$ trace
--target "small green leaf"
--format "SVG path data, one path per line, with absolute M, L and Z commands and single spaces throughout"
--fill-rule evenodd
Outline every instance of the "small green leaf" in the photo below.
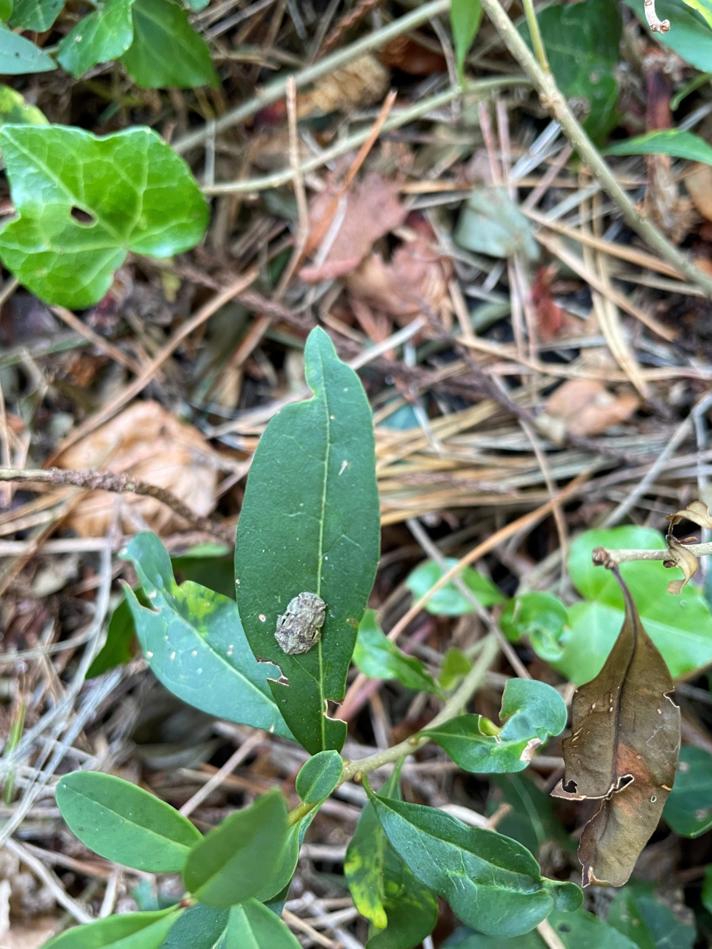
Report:
M 87 672 L 87 679 L 93 678 L 130 661 L 134 655 L 134 646 L 136 638 L 135 625 L 130 606 L 127 600 L 123 599 L 117 606 L 111 616 L 104 645 L 92 662 Z M 141 601 L 144 606 L 143 597 L 141 593 Z
M 256 899 L 250 899 L 238 906 L 234 906 L 230 911 L 227 934 L 219 949 L 300 949 L 300 944 L 280 917 L 273 912 Z
M 693 949 L 696 939 L 695 926 L 678 918 L 671 908 L 657 895 L 650 884 L 633 883 L 628 885 L 616 894 L 610 906 L 607 916 L 607 922 L 626 937 L 640 949 L 656 949 L 666 947 L 673 949 Z
M 43 949 L 130 949 L 158 949 L 162 946 L 164 938 L 183 911 L 175 906 L 155 912 L 141 912 L 110 916 L 82 926 L 72 928 L 53 938 L 43 946 Z
M 281 857 L 290 844 L 286 805 L 282 795 L 276 789 L 260 797 L 250 806 L 232 814 L 206 836 L 189 854 L 183 873 L 186 888 L 201 902 L 214 907 L 229 907 L 253 897 L 263 900 L 268 899 L 280 891 L 292 876 L 296 862 L 296 856 L 285 865 Z
M 253 654 L 278 665 L 289 684 L 270 682 L 270 687 L 285 720 L 298 740 L 312 753 L 342 746 L 346 733 L 345 723 L 326 717 L 326 701 L 342 699 L 357 631 L 373 583 L 379 552 L 380 528 L 372 418 L 367 399 L 356 373 L 339 360 L 329 336 L 319 327 L 309 334 L 305 351 L 307 381 L 314 394 L 311 399 L 284 407 L 268 424 L 253 458 L 238 525 L 235 565 L 239 610 Z M 293 598 L 304 591 L 318 595 L 326 603 L 326 619 L 319 641 L 307 652 L 295 655 L 285 654 L 275 639 L 276 622 Z
M 6 22 L 12 14 L 14 5 L 13 0 L 0 0 L 0 19 L 2 22 Z
M 116 59 L 128 49 L 133 40 L 132 0 L 107 0 L 103 5 L 92 13 L 82 18 L 69 32 L 58 46 L 58 61 L 63 68 L 75 77 L 80 77 L 94 65 Z
M 301 768 L 296 778 L 295 785 L 297 793 L 305 803 L 316 804 L 326 799 L 338 785 L 343 769 L 343 761 L 339 753 L 333 750 L 325 750 L 311 757 Z
M 4 26 L 0 26 L 0 74 L 11 75 L 17 75 L 50 71 L 56 69 L 56 65 L 53 59 L 46 53 L 27 39 L 15 33 Z
M 475 611 L 473 604 L 461 591 L 455 583 L 449 582 L 439 589 L 430 597 L 425 606 L 426 610 L 434 615 L 455 616 L 469 614 Z M 406 586 L 416 600 L 425 595 L 444 574 L 458 562 L 453 558 L 443 558 L 444 568 L 434 561 L 425 561 L 413 570 L 406 580 Z M 460 576 L 465 586 L 481 606 L 485 607 L 504 602 L 505 598 L 494 584 L 481 574 L 466 566 L 461 572 Z
M 463 652 L 457 648 L 451 647 L 446 652 L 443 659 L 438 680 L 440 686 L 447 691 L 453 688 L 470 670 L 472 666 L 471 662 Z
M 465 771 L 480 773 L 504 773 L 524 770 L 528 765 L 533 747 L 562 732 L 567 720 L 566 706 L 556 690 L 547 684 L 533 680 L 509 679 L 505 687 L 500 715 L 504 725 L 497 736 L 492 734 L 491 723 L 479 715 L 464 714 L 451 719 L 436 727 L 422 731 L 444 749 L 453 760 Z
M 129 251 L 165 258 L 194 246 L 204 235 L 208 218 L 207 205 L 187 165 L 153 130 L 137 127 L 100 138 L 79 129 L 59 126 L 5 125 L 0 131 L 0 144 L 6 164 L 12 198 L 18 216 L 0 229 L 0 259 L 24 285 L 44 301 L 81 309 L 98 302 L 110 287 L 115 270 L 123 263 Z M 75 219 L 77 211 L 89 216 L 89 224 Z
M 380 627 L 375 610 L 367 610 L 360 624 L 353 660 L 361 673 L 371 678 L 387 680 L 396 680 L 409 689 L 437 694 L 442 694 L 440 689 L 421 661 L 415 657 L 407 655 L 385 636 Z
M 656 11 L 660 19 L 668 19 L 673 25 L 669 32 L 653 34 L 655 41 L 671 49 L 691 65 L 703 72 L 712 72 L 712 32 L 702 16 L 692 10 L 681 0 L 656 0 Z M 647 29 L 644 7 L 636 0 L 624 0 L 627 6 L 632 10 Z
M 546 920 L 552 928 L 557 946 L 562 946 L 566 949 L 636 949 L 636 943 L 632 941 L 601 919 L 582 909 L 572 912 L 553 911 Z M 526 935 L 507 940 L 475 933 L 463 935 L 459 939 L 449 938 L 443 945 L 443 949 L 545 949 L 546 944 L 536 931 Z
M 143 789 L 112 775 L 83 771 L 64 775 L 56 787 L 56 800 L 62 816 L 72 832 L 88 847 L 105 858 L 135 869 L 153 872 L 180 872 L 191 848 L 203 838 L 195 826 L 169 805 Z
M 450 18 L 454 44 L 456 65 L 459 77 L 463 75 L 465 61 L 479 28 L 482 14 L 480 0 L 452 0 L 450 8 Z
M 179 586 L 175 583 L 169 554 L 155 535 L 145 532 L 135 536 L 126 547 L 125 556 L 133 562 L 144 592 L 153 609 L 142 608 L 128 586 L 124 588 L 131 609 L 142 650 L 154 674 L 167 689 L 192 706 L 220 718 L 273 731 L 285 737 L 291 735 L 268 691 L 268 676 L 277 674 L 273 667 L 255 659 L 245 639 L 235 601 L 188 580 Z
M 207 85 L 216 86 L 218 81 L 208 46 L 203 39 L 191 26 L 185 10 L 171 0 L 133 0 L 133 43 L 120 59 L 135 83 L 143 88 L 189 88 Z
M 541 592 L 530 592 L 518 595 L 509 601 L 501 614 L 500 623 L 501 629 L 511 641 L 517 642 L 524 636 L 528 637 L 532 647 L 539 657 L 548 662 L 555 662 L 561 659 L 563 654 L 562 640 L 567 619 L 567 611 L 565 605 L 553 595 Z
M 9 124 L 20 124 L 47 125 L 48 121 L 40 109 L 28 103 L 21 94 L 8 85 L 0 84 L 0 125 Z
M 11 21 L 11 25 L 16 28 L 37 32 L 44 32 L 52 26 L 64 7 L 64 0 L 16 0 Z
M 462 921 L 486 934 L 502 937 L 519 935 L 528 932 L 549 915 L 555 907 L 573 909 L 581 903 L 581 892 L 574 884 L 560 884 L 542 877 L 538 863 L 532 855 L 518 843 L 495 832 L 473 828 L 433 808 L 373 796 L 371 800 L 388 840 L 416 878 L 444 898 Z
M 703 749 L 691 746 L 684 746 L 681 750 L 673 788 L 666 803 L 663 817 L 674 832 L 682 837 L 695 838 L 712 828 L 712 755 Z
M 640 155 L 659 154 L 708 164 L 712 164 L 712 146 L 699 136 L 691 132 L 677 129 L 666 129 L 652 132 L 616 143 L 605 150 L 605 154 L 612 155 Z
M 539 248 L 534 236 L 532 225 L 514 201 L 505 187 L 490 187 L 474 187 L 461 209 L 454 235 L 455 242 L 465 249 L 497 258 L 508 258 L 517 253 L 523 254 L 528 260 L 535 261 L 539 255 Z

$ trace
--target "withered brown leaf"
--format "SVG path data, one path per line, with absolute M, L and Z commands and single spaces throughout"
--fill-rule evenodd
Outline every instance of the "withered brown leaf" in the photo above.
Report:
M 673 783 L 680 742 L 680 711 L 670 697 L 673 683 L 665 662 L 643 629 L 635 604 L 618 571 L 614 571 L 624 593 L 625 620 L 616 642 L 600 674 L 575 692 L 572 705 L 572 734 L 562 742 L 566 775 L 553 795 L 577 800 L 600 799 L 602 805 L 584 829 L 579 848 L 584 886 L 597 882 L 615 886 L 623 886 L 631 875 L 637 859 L 656 827 Z

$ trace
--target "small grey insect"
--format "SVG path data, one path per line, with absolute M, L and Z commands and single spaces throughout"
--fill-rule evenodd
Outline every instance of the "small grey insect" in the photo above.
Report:
M 303 591 L 293 598 L 288 604 L 285 612 L 278 617 L 275 634 L 276 641 L 285 654 L 294 655 L 307 653 L 320 639 L 326 613 L 326 604 L 318 595 Z

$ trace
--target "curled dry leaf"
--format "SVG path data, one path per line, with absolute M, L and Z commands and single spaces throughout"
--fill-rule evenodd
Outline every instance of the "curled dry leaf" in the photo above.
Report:
M 683 571 L 683 579 L 671 581 L 668 585 L 668 591 L 673 594 L 679 594 L 685 586 L 694 576 L 699 568 L 698 558 L 680 541 L 669 532 L 666 539 L 668 547 L 668 556 L 664 563 L 666 567 L 677 567 Z M 707 505 L 702 501 L 698 499 L 692 501 L 688 506 L 667 517 L 671 528 L 682 521 L 690 521 L 703 528 L 712 528 L 712 515 Z
M 573 435 L 588 436 L 599 434 L 613 426 L 627 420 L 636 410 L 639 404 L 639 398 L 631 392 L 612 393 L 599 382 L 588 379 L 571 379 L 561 384 L 546 401 L 545 408 L 548 415 L 560 423 L 565 431 Z
M 666 800 L 673 784 L 680 743 L 680 710 L 670 697 L 673 683 L 666 664 L 644 630 L 632 598 L 618 572 L 614 571 L 624 593 L 625 619 L 617 640 L 602 670 L 596 678 L 577 689 L 572 703 L 572 734 L 563 741 L 565 776 L 553 795 L 576 800 L 599 799 L 601 807 L 584 828 L 579 847 L 584 886 L 596 882 L 622 887 L 629 879 L 638 857 L 657 826 Z
M 217 468 L 212 462 L 213 452 L 203 435 L 194 428 L 179 421 L 159 404 L 153 401 L 141 401 L 134 404 L 60 455 L 56 463 L 61 468 L 102 470 L 131 475 L 137 479 L 166 489 L 183 501 L 198 515 L 207 516 L 214 508 L 217 483 Z M 121 527 L 133 532 L 142 520 L 149 528 L 159 531 L 186 524 L 175 517 L 170 508 L 153 498 L 129 494 L 118 495 L 96 490 L 87 495 L 72 508 L 66 523 L 81 536 L 100 536 L 106 533 L 118 503 L 121 513 Z

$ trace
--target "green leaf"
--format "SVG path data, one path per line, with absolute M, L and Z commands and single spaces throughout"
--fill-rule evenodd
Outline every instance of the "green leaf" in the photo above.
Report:
M 535 261 L 539 255 L 539 248 L 534 236 L 532 225 L 509 194 L 505 187 L 474 187 L 461 209 L 454 235 L 455 242 L 465 249 L 497 258 L 507 258 L 516 253 L 522 253 L 528 260 Z
M 617 893 L 611 904 L 607 916 L 607 923 L 628 938 L 633 945 L 643 949 L 692 949 L 696 939 L 695 926 L 680 920 L 660 896 L 656 895 L 650 884 L 633 884 L 627 886 Z
M 699 136 L 687 131 L 675 129 L 665 129 L 644 134 L 625 141 L 616 143 L 605 150 L 605 154 L 612 155 L 638 155 L 661 154 L 669 156 L 708 164 L 712 164 L 712 146 Z
M 171 0 L 133 0 L 133 43 L 120 59 L 135 83 L 143 88 L 189 88 L 206 85 L 217 86 L 218 78 L 211 60 L 209 48 L 203 39 L 191 26 L 185 10 Z
M 551 664 L 577 685 L 593 679 L 602 668 L 622 625 L 625 613 L 622 595 L 611 572 L 592 564 L 591 554 L 595 547 L 664 549 L 664 539 L 658 532 L 647 528 L 629 526 L 603 530 L 587 531 L 571 544 L 568 565 L 572 583 L 586 600 L 568 608 L 569 628 L 563 640 L 564 651 L 562 659 Z M 673 678 L 687 677 L 712 662 L 712 613 L 700 589 L 689 583 L 681 595 L 675 596 L 666 592 L 671 573 L 658 561 L 638 561 L 621 564 L 621 573 L 631 592 L 646 631 L 662 655 Z
M 300 944 L 280 917 L 273 912 L 256 899 L 250 899 L 238 906 L 233 907 L 230 912 L 228 928 L 224 942 L 220 944 L 219 949 L 271 949 L 300 949 Z
M 193 12 L 197 12 L 201 11 L 207 7 L 210 1 L 211 0 L 185 0 L 186 4 Z
M 472 663 L 462 651 L 451 646 L 446 652 L 443 658 L 438 679 L 439 685 L 446 691 L 452 689 L 471 669 Z
M 13 27 L 36 32 L 44 32 L 52 26 L 64 7 L 64 0 L 15 0 L 11 23 Z
M 464 714 L 449 720 L 434 728 L 422 731 L 435 742 L 465 771 L 480 773 L 501 773 L 522 771 L 527 767 L 534 747 L 563 731 L 567 720 L 566 706 L 556 690 L 547 684 L 533 680 L 509 679 L 505 687 L 500 715 L 505 726 L 494 735 L 491 723 L 479 715 Z
M 296 865 L 296 855 L 286 865 L 282 859 L 285 849 L 291 853 L 286 804 L 282 795 L 275 790 L 260 797 L 250 806 L 232 814 L 213 830 L 190 852 L 183 871 L 184 884 L 199 901 L 213 907 L 229 907 L 253 897 L 263 900 L 268 899 L 280 891 L 292 876 Z
M 683 0 L 684 3 L 690 8 L 696 11 L 707 23 L 708 27 L 712 28 L 712 4 L 711 0 Z
M 502 612 L 500 619 L 501 629 L 510 640 L 517 642 L 524 636 L 528 637 L 532 647 L 538 656 L 549 663 L 561 660 L 563 653 L 562 640 L 567 619 L 567 611 L 565 605 L 556 597 L 550 594 L 541 592 L 530 592 L 518 595 L 509 601 Z
M 4 22 L 8 20 L 12 14 L 14 4 L 12 0 L 0 0 L 0 19 Z
M 134 655 L 134 645 L 136 637 L 135 625 L 129 602 L 124 598 L 116 607 L 110 619 L 105 643 L 92 662 L 87 672 L 87 679 L 93 678 L 130 661 Z
M 601 919 L 582 909 L 572 912 L 553 911 L 546 921 L 551 925 L 558 942 L 566 949 L 635 949 L 636 944 Z M 537 932 L 533 932 L 526 935 L 504 940 L 496 937 L 486 936 L 479 933 L 463 934 L 458 938 L 448 939 L 443 945 L 443 949 L 545 949 L 546 944 Z
M 28 103 L 21 94 L 8 85 L 0 84 L 0 125 L 9 124 L 21 124 L 46 125 L 48 121 L 39 108 Z
M 586 0 L 579 3 L 551 5 L 537 14 L 542 37 L 551 68 L 559 88 L 566 98 L 583 102 L 586 107 L 585 129 L 595 142 L 601 142 L 617 123 L 618 85 L 615 77 L 623 26 L 617 0 Z M 521 28 L 522 35 L 531 44 L 528 26 L 524 23 Z
M 701 899 L 703 905 L 708 912 L 712 914 L 712 865 L 708 865 L 705 870 L 705 874 L 703 880 Z
M 373 582 L 379 554 L 380 528 L 372 419 L 366 396 L 355 372 L 339 360 L 329 336 L 318 327 L 309 334 L 305 351 L 307 381 L 314 394 L 310 400 L 286 406 L 269 422 L 253 458 L 238 525 L 235 561 L 239 610 L 253 654 L 277 664 L 290 684 L 270 682 L 271 689 L 288 726 L 306 749 L 312 753 L 329 748 L 341 749 L 346 733 L 346 724 L 326 717 L 326 699 L 341 700 L 357 631 Z M 320 640 L 307 653 L 286 655 L 275 640 L 276 622 L 294 596 L 304 592 L 316 593 L 326 604 L 326 618 Z
M 464 595 L 455 583 L 449 582 L 435 592 L 429 599 L 425 606 L 425 610 L 435 615 L 458 616 L 473 613 L 475 608 L 468 598 Z M 458 561 L 452 558 L 443 558 L 444 568 L 434 561 L 425 561 L 413 570 L 404 583 L 415 599 L 425 595 L 447 570 L 453 567 Z M 505 598 L 494 584 L 481 574 L 466 566 L 459 575 L 465 586 L 479 603 L 484 607 L 504 602 Z
M 450 19 L 454 45 L 456 65 L 459 77 L 463 75 L 465 61 L 479 28 L 482 14 L 480 0 L 452 0 L 450 8 Z
M 173 925 L 165 939 L 161 944 L 160 949 L 221 949 L 225 946 L 224 938 L 226 934 L 230 912 L 230 909 L 218 909 L 198 904 L 184 911 Z
M 441 690 L 420 660 L 405 653 L 386 637 L 377 621 L 376 610 L 367 610 L 360 624 L 353 659 L 360 672 L 370 678 L 388 680 L 396 680 L 409 689 L 441 695 Z
M 115 272 L 130 251 L 164 258 L 193 247 L 204 235 L 208 218 L 207 204 L 184 161 L 152 130 L 138 127 L 100 138 L 76 128 L 49 126 L 8 125 L 0 129 L 0 144 L 6 164 L 13 200 L 18 216 L 0 230 L 0 259 L 24 285 L 44 301 L 78 309 L 98 302 L 110 287 Z M 90 217 L 89 224 L 74 218 L 78 211 Z
M 169 805 L 150 793 L 115 776 L 96 772 L 80 771 L 63 776 L 56 787 L 56 801 L 63 818 L 76 837 L 89 848 L 106 859 L 137 869 L 158 873 L 180 871 L 191 848 L 203 838 L 195 826 Z
M 492 781 L 495 793 L 488 805 L 488 813 L 493 813 L 501 803 L 509 804 L 511 809 L 501 819 L 497 825 L 499 832 L 518 841 L 537 855 L 543 846 L 550 847 L 552 843 L 563 849 L 571 849 L 572 845 L 555 816 L 551 797 L 540 790 L 534 782 L 523 774 L 510 774 L 505 777 L 493 777 Z
M 46 53 L 27 39 L 13 32 L 4 26 L 0 26 L 0 74 L 11 75 L 17 75 L 50 71 L 56 69 L 56 65 L 53 59 Z
M 297 775 L 295 783 L 296 790 L 302 800 L 306 803 L 316 804 L 326 799 L 338 785 L 343 769 L 343 760 L 337 751 L 331 750 L 325 750 L 311 757 L 302 767 Z
M 133 562 L 145 594 L 154 609 L 141 607 L 132 591 L 125 586 L 125 593 L 131 609 L 142 650 L 154 674 L 167 689 L 192 706 L 220 718 L 272 731 L 285 737 L 292 737 L 268 691 L 268 676 L 277 674 L 275 668 L 255 659 L 246 641 L 235 601 L 189 581 L 179 586 L 174 581 L 170 559 L 160 540 L 153 534 L 146 532 L 134 536 L 126 548 L 125 556 Z
M 159 949 L 165 937 L 182 911 L 182 909 L 172 907 L 155 912 L 141 912 L 110 916 L 82 926 L 72 928 L 53 938 L 43 946 L 43 949 Z
M 670 32 L 653 34 L 655 41 L 671 49 L 690 64 L 703 72 L 712 72 L 712 32 L 703 18 L 679 0 L 656 0 L 656 10 L 660 19 L 669 19 L 672 25 Z M 636 15 L 647 30 L 644 10 L 638 0 L 623 0 Z
M 691 746 L 684 746 L 681 750 L 674 784 L 662 815 L 667 823 L 676 834 L 693 839 L 708 831 L 712 826 L 712 755 L 703 749 Z
M 488 935 L 514 936 L 529 932 L 555 908 L 575 909 L 581 902 L 581 892 L 574 884 L 560 884 L 542 877 L 538 863 L 532 855 L 518 843 L 495 832 L 470 827 L 452 817 L 432 808 L 374 796 L 371 800 L 388 840 L 415 877 L 446 900 L 458 918 Z
M 61 66 L 75 77 L 80 77 L 94 65 L 116 59 L 128 49 L 133 40 L 132 0 L 107 0 L 102 6 L 79 21 L 59 44 L 57 59 Z

